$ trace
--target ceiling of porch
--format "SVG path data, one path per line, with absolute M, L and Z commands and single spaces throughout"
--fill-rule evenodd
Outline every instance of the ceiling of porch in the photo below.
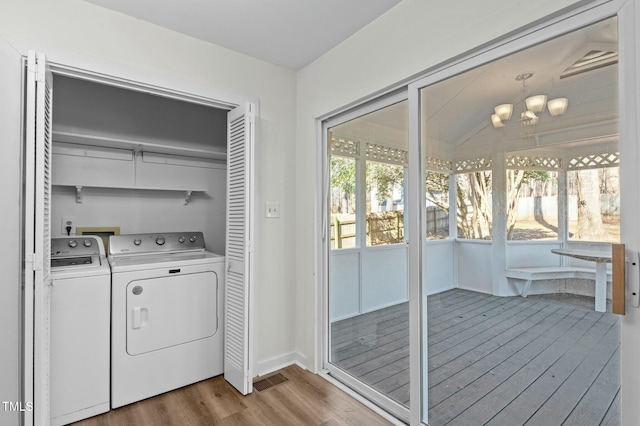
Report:
M 592 51 L 617 51 L 617 18 L 612 18 L 540 44 L 423 88 L 421 92 L 421 119 L 422 139 L 428 155 L 443 159 L 458 159 L 504 151 L 510 152 L 525 151 L 534 148 L 549 154 L 594 150 L 617 143 L 618 101 L 618 62 L 564 78 L 559 78 L 563 71 Z M 408 145 L 408 106 L 403 102 L 367 115 L 342 125 L 336 130 L 341 136 L 400 147 Z M 554 117 L 546 110 L 538 114 L 539 124 L 525 127 L 520 120 L 520 113 L 525 110 L 524 98 L 538 94 L 545 94 L 550 99 L 565 97 L 570 100 L 566 114 Z M 495 105 L 513 103 L 513 115 L 503 128 L 494 128 L 490 119 Z M 516 76 L 523 73 L 533 73 L 532 77 L 526 81 L 526 90 Z

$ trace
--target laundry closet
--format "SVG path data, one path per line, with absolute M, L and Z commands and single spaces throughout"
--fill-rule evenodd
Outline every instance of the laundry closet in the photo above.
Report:
M 70 235 L 76 234 L 76 230 L 93 229 L 104 233 L 117 232 L 122 234 L 185 231 L 203 231 L 208 251 L 221 254 L 225 253 L 227 111 L 222 109 L 54 74 L 51 236 L 67 236 L 67 226 L 71 226 Z
M 255 136 L 255 102 L 250 98 L 228 94 L 225 100 L 76 69 L 58 63 L 50 68 L 43 53 L 29 52 L 26 62 L 24 173 L 25 261 L 24 301 L 24 322 L 25 400 L 33 401 L 35 410 L 25 415 L 27 424 L 64 424 L 223 373 L 226 379 L 244 394 L 251 392 L 251 373 L 249 351 L 250 273 L 252 266 L 253 145 Z M 110 390 L 104 373 L 100 382 L 112 401 L 100 399 L 101 411 L 81 414 L 92 402 L 74 403 L 84 398 L 82 387 L 99 387 L 95 379 L 78 386 L 71 380 L 60 388 L 60 377 L 75 378 L 94 371 L 110 372 Z M 87 367 L 84 362 L 99 345 L 103 362 Z M 76 263 L 72 253 L 79 251 L 96 261 Z M 88 296 L 90 284 L 99 280 L 101 290 Z M 96 268 L 111 265 L 111 279 L 104 284 L 105 268 Z M 75 353 L 78 362 L 55 363 Z M 61 409 L 60 396 L 64 394 L 70 408 Z M 144 384 L 131 395 L 124 395 L 136 383 Z M 172 365 L 181 366 L 167 374 L 157 374 Z M 95 249 L 111 242 L 114 250 Z M 117 286 L 115 276 L 115 257 L 119 263 Z M 99 300 L 100 313 L 89 305 Z M 115 394 L 116 370 L 119 390 Z

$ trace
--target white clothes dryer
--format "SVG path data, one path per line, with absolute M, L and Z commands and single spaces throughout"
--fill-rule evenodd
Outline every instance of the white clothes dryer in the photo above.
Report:
M 50 395 L 51 425 L 56 426 L 70 423 L 109 411 L 110 403 L 110 310 L 110 270 L 101 238 L 92 236 L 77 237 L 53 238 L 51 242 L 51 276 L 52 280 L 50 322 Z
M 109 258 L 112 274 L 111 384 L 111 407 L 115 408 L 218 375 L 223 373 L 224 256 L 206 252 L 203 234 L 199 232 L 184 233 L 138 234 L 111 236 L 109 242 Z

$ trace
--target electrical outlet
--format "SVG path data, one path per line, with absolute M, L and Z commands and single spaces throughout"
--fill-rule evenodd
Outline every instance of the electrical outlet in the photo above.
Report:
M 69 216 L 63 216 L 62 219 L 62 226 L 61 231 L 63 236 L 74 235 L 76 234 L 76 230 L 75 217 Z
M 280 216 L 280 211 L 279 202 L 266 202 L 266 209 L 265 216 L 268 218 L 279 218 Z

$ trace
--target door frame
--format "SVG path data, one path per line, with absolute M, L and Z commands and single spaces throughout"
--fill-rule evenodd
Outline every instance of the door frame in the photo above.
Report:
M 639 135 L 640 114 L 637 78 L 640 71 L 636 56 L 636 40 L 640 40 L 640 27 L 635 23 L 640 17 L 640 7 L 636 7 L 635 0 L 595 0 L 579 2 L 428 69 L 423 72 L 317 118 L 317 204 L 320 209 L 317 214 L 318 234 L 322 237 L 317 240 L 319 277 L 317 298 L 318 324 L 317 359 L 321 360 L 318 366 L 322 371 L 328 358 L 328 344 L 326 328 L 328 321 L 328 264 L 325 184 L 327 150 L 324 123 L 353 111 L 397 90 L 408 87 L 409 107 L 409 159 L 408 200 L 409 280 L 411 377 L 426 377 L 422 370 L 421 355 L 423 345 L 420 320 L 423 315 L 421 283 L 424 268 L 421 264 L 422 246 L 422 219 L 420 175 L 421 156 L 420 137 L 419 92 L 421 88 L 518 51 L 613 16 L 618 16 L 619 33 L 618 42 L 621 59 L 619 63 L 619 112 L 620 149 L 631 162 L 640 160 L 640 148 L 635 145 Z M 624 200 L 621 209 L 622 217 L 621 234 L 629 255 L 637 257 L 640 250 L 640 237 L 637 227 L 630 220 L 640 206 L 640 197 L 633 183 L 640 181 L 640 172 L 635 168 L 626 167 L 621 173 L 621 190 Z M 628 310 L 622 325 L 622 366 L 634 371 L 631 363 L 640 356 L 640 344 L 624 344 L 634 339 L 634 329 L 640 321 L 640 311 Z M 640 416 L 640 409 L 631 398 L 635 390 L 640 390 L 640 381 L 630 375 L 622 375 L 622 412 L 623 424 Z M 411 401 L 421 401 L 410 409 L 410 424 L 422 424 L 422 411 L 428 409 L 426 393 L 422 392 L 422 380 L 412 380 L 410 387 Z M 636 286 L 640 277 L 632 275 L 628 281 Z

